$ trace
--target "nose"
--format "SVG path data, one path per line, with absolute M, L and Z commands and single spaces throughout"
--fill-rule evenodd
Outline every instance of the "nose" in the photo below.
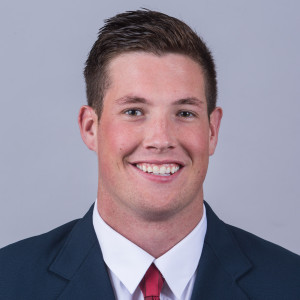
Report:
M 176 147 L 176 137 L 174 125 L 172 123 L 166 116 L 162 116 L 152 120 L 148 122 L 148 124 L 145 129 L 144 147 L 149 150 L 152 150 L 156 152 L 165 152 Z

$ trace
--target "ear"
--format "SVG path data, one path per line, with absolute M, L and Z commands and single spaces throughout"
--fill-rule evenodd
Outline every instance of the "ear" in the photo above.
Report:
M 220 107 L 216 107 L 210 116 L 210 121 L 209 127 L 210 127 L 209 146 L 209 155 L 213 155 L 217 145 L 218 139 L 218 135 L 221 121 L 223 113 L 222 109 Z
M 86 105 L 81 107 L 79 113 L 78 118 L 78 122 L 82 139 L 86 145 L 90 150 L 97 151 L 97 133 L 98 121 L 98 117 L 96 113 L 92 107 Z

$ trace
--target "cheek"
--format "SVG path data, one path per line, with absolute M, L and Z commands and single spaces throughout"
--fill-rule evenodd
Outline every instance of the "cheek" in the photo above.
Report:
M 192 155 L 195 160 L 199 157 L 205 156 L 209 154 L 209 134 L 208 130 L 203 130 L 203 128 L 197 127 L 195 128 L 189 128 L 189 130 L 185 130 L 185 131 L 180 133 L 179 135 L 181 138 L 181 143 L 188 152 Z
M 111 183 L 115 182 L 115 179 L 122 167 L 122 163 L 124 156 L 124 151 L 126 151 L 126 136 L 124 136 L 123 129 L 118 126 L 112 122 L 108 122 L 103 124 L 99 127 L 98 134 L 98 152 L 99 176 L 103 183 Z
M 99 143 L 99 155 L 105 153 L 107 157 L 111 157 L 112 160 L 117 161 L 122 160 L 122 158 L 132 152 L 138 144 L 138 140 L 137 135 L 134 130 L 127 125 L 122 123 L 116 122 L 108 122 L 103 125 L 99 131 L 98 139 Z

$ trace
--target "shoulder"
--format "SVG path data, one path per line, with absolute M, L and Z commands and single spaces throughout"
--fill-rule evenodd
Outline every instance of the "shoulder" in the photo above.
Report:
M 70 222 L 44 234 L 23 240 L 5 247 L 0 250 L 0 299 L 57 299 L 65 288 L 71 277 L 64 274 L 70 274 L 70 269 L 74 273 L 84 260 L 88 252 L 94 244 L 96 239 L 92 222 L 93 205 L 82 219 L 75 220 Z M 53 270 L 53 266 L 58 260 L 62 253 L 64 253 L 64 259 L 62 263 L 58 263 L 61 273 L 57 270 Z
M 233 226 L 225 224 L 228 230 L 229 230 L 243 252 L 251 263 L 252 264 L 252 268 L 245 278 L 241 278 L 241 283 L 248 284 L 252 282 L 256 282 L 257 288 L 263 290 L 267 290 L 271 288 L 275 291 L 281 289 L 300 292 L 300 256 L 273 243 L 267 241 L 255 235 Z
M 263 260 L 260 262 L 266 263 L 270 262 L 272 263 L 279 258 L 284 259 L 285 264 L 290 261 L 293 263 L 300 264 L 300 256 L 280 246 L 268 241 L 261 238 L 253 234 L 239 228 L 226 224 L 227 228 L 230 230 L 234 237 L 238 242 L 239 245 L 242 249 L 244 253 L 246 253 L 250 260 Z M 277 265 L 280 265 L 280 262 L 277 262 Z
M 49 251 L 44 250 L 51 249 L 53 250 L 51 252 L 56 252 L 55 249 L 59 249 L 66 238 L 78 220 L 73 220 L 46 233 L 28 238 L 9 245 L 1 249 L 0 250 L 0 259 L 1 263 L 5 263 L 8 259 L 12 258 L 14 262 L 19 263 L 25 262 L 25 257 L 27 261 L 33 258 L 37 259 L 37 255 L 40 256 L 44 253 L 47 252 L 49 256 Z
M 15 286 L 22 286 L 27 283 L 42 279 L 48 266 L 55 258 L 61 248 L 64 244 L 69 234 L 78 220 L 74 220 L 44 234 L 25 239 L 0 249 L 0 288 L 3 283 L 7 289 L 6 284 L 12 284 Z

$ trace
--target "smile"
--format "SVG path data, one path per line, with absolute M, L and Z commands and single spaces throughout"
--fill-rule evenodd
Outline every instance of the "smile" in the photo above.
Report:
M 143 163 L 140 163 L 136 164 L 136 167 L 145 173 L 149 173 L 154 175 L 163 176 L 169 176 L 175 173 L 180 169 L 180 165 L 176 164 L 177 163 L 163 164 L 157 164 Z

